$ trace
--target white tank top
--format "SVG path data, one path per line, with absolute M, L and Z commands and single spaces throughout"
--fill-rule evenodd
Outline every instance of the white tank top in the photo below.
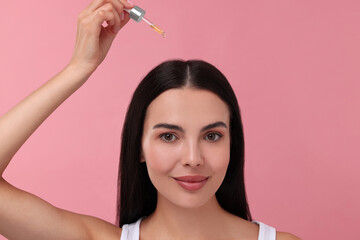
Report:
M 131 224 L 124 224 L 122 228 L 122 231 L 120 240 L 139 240 L 140 224 L 142 218 Z M 261 222 L 255 221 L 252 222 L 259 224 L 259 233 L 258 240 L 276 240 L 276 229 Z

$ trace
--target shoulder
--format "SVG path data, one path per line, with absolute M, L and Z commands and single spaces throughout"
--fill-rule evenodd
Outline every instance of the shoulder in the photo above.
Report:
M 116 240 L 120 240 L 121 236 L 122 229 L 119 227 L 115 225 L 98 218 L 90 216 L 84 216 L 82 220 L 85 227 L 90 236 L 91 240 L 103 239 Z
M 301 240 L 300 238 L 290 233 L 284 232 L 278 232 L 277 230 L 276 235 L 276 239 L 279 240 Z

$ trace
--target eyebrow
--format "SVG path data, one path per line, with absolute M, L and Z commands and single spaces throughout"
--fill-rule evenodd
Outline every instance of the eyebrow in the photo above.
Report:
M 154 129 L 160 128 L 164 128 L 172 130 L 176 130 L 184 133 L 186 131 L 183 128 L 177 125 L 170 124 L 164 123 L 158 123 L 160 124 L 156 124 L 153 128 Z M 227 126 L 224 122 L 220 121 L 213 123 L 207 125 L 201 129 L 201 132 L 203 132 L 207 130 L 212 128 L 219 127 L 227 128 Z

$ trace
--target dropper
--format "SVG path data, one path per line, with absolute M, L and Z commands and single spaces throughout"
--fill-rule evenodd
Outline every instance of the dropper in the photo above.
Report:
M 164 38 L 165 38 L 166 34 L 164 31 L 154 24 L 144 17 L 146 11 L 137 6 L 135 6 L 135 7 L 129 10 L 128 9 L 124 9 L 125 11 L 129 13 L 131 19 L 136 20 L 134 21 L 139 22 L 143 19 L 147 24 Z

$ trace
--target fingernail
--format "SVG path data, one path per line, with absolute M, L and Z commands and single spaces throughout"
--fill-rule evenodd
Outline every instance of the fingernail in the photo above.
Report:
M 136 5 L 134 3 L 129 0 L 127 2 L 132 5 Z

